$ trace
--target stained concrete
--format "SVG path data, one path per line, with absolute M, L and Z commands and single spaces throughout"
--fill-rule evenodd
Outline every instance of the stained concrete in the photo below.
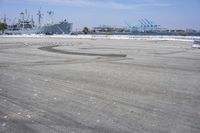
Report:
M 42 38 L 0 38 L 0 133 L 200 133 L 200 50 L 191 48 L 192 42 L 168 41 L 128 40 L 109 40 L 99 39 L 95 40 L 85 39 L 75 39 L 53 38 L 46 37 Z

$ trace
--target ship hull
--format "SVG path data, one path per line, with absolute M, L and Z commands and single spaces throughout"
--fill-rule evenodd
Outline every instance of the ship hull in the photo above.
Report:
M 38 29 L 37 34 L 70 34 L 72 30 L 72 23 L 59 23 L 61 24 L 56 24 L 52 25 L 42 26 L 42 27 Z

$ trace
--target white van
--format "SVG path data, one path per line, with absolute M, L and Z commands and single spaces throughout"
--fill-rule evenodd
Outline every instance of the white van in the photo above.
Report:
M 194 40 L 192 47 L 195 48 L 199 48 L 200 50 L 200 40 Z

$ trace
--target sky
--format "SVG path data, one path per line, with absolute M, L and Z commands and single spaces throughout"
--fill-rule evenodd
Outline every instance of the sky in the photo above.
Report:
M 107 25 L 119 27 L 125 27 L 127 23 L 131 25 L 139 25 L 139 19 L 143 19 L 145 18 L 155 23 L 160 25 L 164 28 L 177 29 L 182 29 L 191 28 L 195 29 L 200 30 L 200 0 L 0 0 L 0 20 L 6 14 L 8 18 L 12 19 L 12 24 L 15 17 L 19 18 L 19 14 L 27 9 L 29 14 L 34 16 L 34 20 L 37 20 L 37 12 L 40 8 L 43 13 L 45 18 L 47 18 L 47 11 L 54 11 L 54 21 L 57 22 L 61 20 L 67 19 L 68 21 L 73 23 L 73 29 L 75 30 L 80 29 L 86 26 L 90 28 L 96 26 L 103 25 Z M 42 20 L 46 22 L 46 19 Z

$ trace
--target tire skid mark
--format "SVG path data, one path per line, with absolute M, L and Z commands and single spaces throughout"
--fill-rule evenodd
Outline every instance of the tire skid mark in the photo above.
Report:
M 54 45 L 56 46 L 49 46 L 37 48 L 44 51 L 46 51 L 56 53 L 65 54 L 76 55 L 91 56 L 98 56 L 113 57 L 125 57 L 128 55 L 124 54 L 104 54 L 90 53 L 76 52 L 66 51 L 62 50 L 54 49 L 54 47 L 59 47 L 59 45 Z

